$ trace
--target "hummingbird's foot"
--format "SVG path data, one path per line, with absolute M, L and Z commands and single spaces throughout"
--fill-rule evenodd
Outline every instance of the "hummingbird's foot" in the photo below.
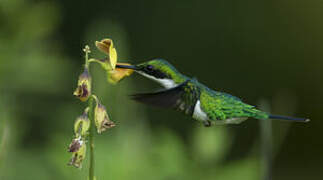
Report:
M 203 120 L 203 125 L 206 127 L 210 127 L 211 126 L 211 122 L 208 120 L 204 121 Z

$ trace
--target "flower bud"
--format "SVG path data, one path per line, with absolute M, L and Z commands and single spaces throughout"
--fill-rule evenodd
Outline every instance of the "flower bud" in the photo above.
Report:
M 83 114 L 77 118 L 74 124 L 74 132 L 76 136 L 77 137 L 81 137 L 79 136 L 83 137 L 87 136 L 90 126 L 90 122 L 88 118 L 88 108 L 86 108 Z
M 83 52 L 85 52 L 87 54 L 91 53 L 90 47 L 87 45 L 83 48 Z
M 115 126 L 114 122 L 110 120 L 108 115 L 106 111 L 106 109 L 102 104 L 98 103 L 97 104 L 95 108 L 95 124 L 97 128 L 97 132 L 100 134 L 101 133 L 107 129 L 111 128 Z
M 82 101 L 86 101 L 89 97 L 91 94 L 91 76 L 90 76 L 87 68 L 86 67 L 84 71 L 79 77 L 78 82 L 78 86 L 74 92 L 73 95 L 77 97 Z
M 100 41 L 101 42 L 97 41 L 95 43 L 96 47 L 102 52 L 106 54 L 107 55 L 107 59 L 96 61 L 98 62 L 102 65 L 104 69 L 108 70 L 112 70 L 115 69 L 117 61 L 117 54 L 116 50 L 113 45 L 113 41 L 110 39 L 104 39 Z
M 82 164 L 83 159 L 84 160 L 86 153 L 86 145 L 84 141 L 80 139 L 82 138 L 80 136 L 79 138 L 73 139 L 72 143 L 70 144 L 69 149 L 68 151 L 72 153 L 72 157 L 69 162 L 68 165 L 71 165 L 78 168 L 81 168 Z

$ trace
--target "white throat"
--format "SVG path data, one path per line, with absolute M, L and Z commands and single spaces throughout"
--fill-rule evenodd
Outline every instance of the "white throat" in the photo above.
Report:
M 139 71 L 135 71 L 138 73 L 148 78 L 157 82 L 163 86 L 167 89 L 173 88 L 174 87 L 178 85 L 172 80 L 170 79 L 158 79 L 153 76 L 151 76 L 147 74 L 143 73 Z
M 201 121 L 207 121 L 209 119 L 206 113 L 201 109 L 200 100 L 198 100 L 195 105 L 194 111 L 193 114 L 193 118 L 194 118 Z

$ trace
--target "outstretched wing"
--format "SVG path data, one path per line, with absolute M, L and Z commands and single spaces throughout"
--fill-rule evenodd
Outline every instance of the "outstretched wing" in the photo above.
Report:
M 193 114 L 195 105 L 200 95 L 200 91 L 198 87 L 194 84 L 188 80 L 183 83 L 173 88 L 160 91 L 152 93 L 136 94 L 135 94 L 131 96 L 134 100 L 147 104 L 160 107 L 166 108 L 170 108 L 183 112 L 188 115 L 192 116 Z

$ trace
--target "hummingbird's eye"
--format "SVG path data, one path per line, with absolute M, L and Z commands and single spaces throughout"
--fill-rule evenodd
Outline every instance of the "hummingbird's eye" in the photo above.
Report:
M 145 68 L 149 71 L 152 71 L 153 70 L 153 66 L 151 65 L 149 65 Z

